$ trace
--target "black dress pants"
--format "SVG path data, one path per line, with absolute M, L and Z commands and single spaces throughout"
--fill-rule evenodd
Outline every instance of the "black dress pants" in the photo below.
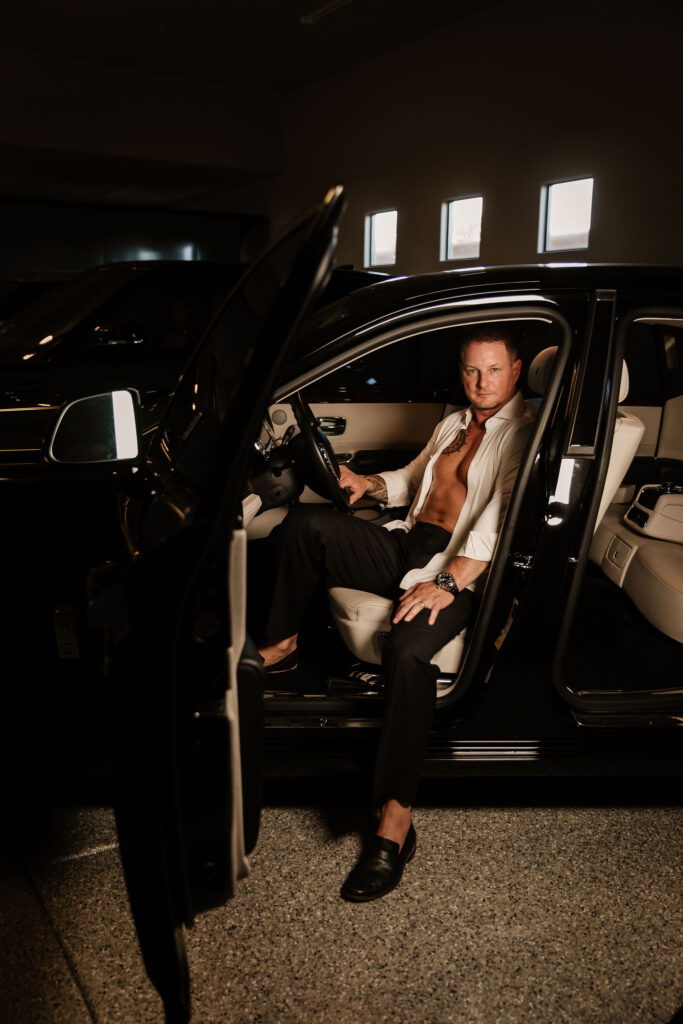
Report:
M 279 529 L 277 573 L 267 631 L 267 643 L 274 643 L 299 632 L 311 600 L 321 578 L 330 586 L 345 586 L 368 591 L 397 600 L 401 593 L 399 582 L 410 569 L 423 567 L 450 542 L 451 533 L 433 524 L 417 522 L 410 531 L 385 529 L 375 524 L 325 507 L 301 505 L 291 511 Z M 433 720 L 438 670 L 429 663 L 436 652 L 465 627 L 474 613 L 474 594 L 465 589 L 440 613 L 432 627 L 428 624 L 429 610 L 424 608 L 412 621 L 393 624 L 383 646 L 382 662 L 386 686 L 385 709 L 375 770 L 373 799 L 380 803 L 392 796 L 406 806 L 414 802 Z

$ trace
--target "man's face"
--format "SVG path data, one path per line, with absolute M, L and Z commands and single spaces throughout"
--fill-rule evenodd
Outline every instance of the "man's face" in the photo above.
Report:
M 476 341 L 465 346 L 461 354 L 460 375 L 469 401 L 473 408 L 482 412 L 495 412 L 509 401 L 514 395 L 521 368 L 521 360 L 512 360 L 504 343 L 500 341 Z

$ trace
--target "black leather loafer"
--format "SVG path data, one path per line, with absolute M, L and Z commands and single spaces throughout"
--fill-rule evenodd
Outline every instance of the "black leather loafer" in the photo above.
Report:
M 401 878 L 405 864 L 414 856 L 416 848 L 416 835 L 412 822 L 405 841 L 400 851 L 397 842 L 375 835 L 342 886 L 341 895 L 345 900 L 356 902 L 370 901 L 386 894 L 397 886 Z

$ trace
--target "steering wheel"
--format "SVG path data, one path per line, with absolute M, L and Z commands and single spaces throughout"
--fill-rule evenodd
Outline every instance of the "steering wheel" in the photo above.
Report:
M 310 461 L 316 479 L 322 490 L 324 495 L 329 496 L 335 506 L 342 511 L 349 511 L 348 493 L 339 485 L 339 466 L 334 452 L 328 439 L 317 423 L 308 403 L 300 392 L 296 392 L 290 399 L 293 412 L 302 437 L 307 457 Z

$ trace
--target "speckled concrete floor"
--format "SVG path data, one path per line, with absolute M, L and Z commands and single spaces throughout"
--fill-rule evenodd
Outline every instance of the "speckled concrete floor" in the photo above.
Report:
M 354 808 L 346 802 L 276 797 L 266 809 L 251 874 L 228 906 L 200 917 L 187 938 L 193 985 L 194 1021 L 204 1024 L 297 1024 L 301 1022 L 511 1024 L 665 1024 L 683 1001 L 681 907 L 681 813 L 678 807 L 535 801 L 509 803 L 492 787 L 480 801 L 457 807 L 433 800 L 417 810 L 418 853 L 398 889 L 380 902 L 357 906 L 340 901 L 337 891 L 359 848 Z M 145 1024 L 162 1020 L 159 1000 L 144 975 L 126 902 L 111 812 L 94 808 L 62 812 L 58 843 L 23 863 L 10 859 L 1 864 L 0 1021 L 15 1024 Z

